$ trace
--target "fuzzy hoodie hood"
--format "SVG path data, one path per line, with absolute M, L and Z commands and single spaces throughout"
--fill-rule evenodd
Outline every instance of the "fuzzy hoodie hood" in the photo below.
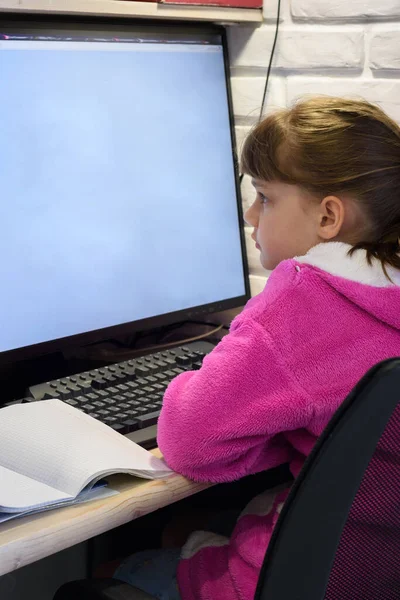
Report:
M 352 246 L 339 242 L 333 242 L 320 244 L 312 248 L 305 256 L 294 259 L 299 266 L 308 265 L 319 270 L 320 277 L 341 294 L 372 316 L 393 328 L 400 330 L 400 271 L 391 267 L 386 268 L 389 279 L 384 272 L 380 261 L 374 258 L 369 265 L 365 250 L 359 250 L 350 256 L 349 252 Z

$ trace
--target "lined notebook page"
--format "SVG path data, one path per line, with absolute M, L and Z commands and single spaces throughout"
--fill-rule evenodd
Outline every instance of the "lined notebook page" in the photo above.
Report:
M 35 480 L 0 466 L 0 511 L 19 510 L 44 504 L 59 502 L 68 498 L 65 493 L 48 486 Z
M 89 482 L 110 473 L 124 472 L 146 478 L 160 478 L 168 476 L 171 472 L 164 462 L 102 423 L 74 408 L 58 400 L 47 400 L 10 406 L 0 410 L 0 465 L 4 469 L 0 473 L 0 506 L 2 506 L 2 491 L 7 481 L 5 468 L 63 493 L 65 498 L 76 496 Z M 8 501 L 12 500 L 9 489 L 7 495 Z M 19 502 L 19 491 L 15 498 L 15 502 Z M 24 486 L 21 479 L 19 490 Z M 32 499 L 35 494 L 32 487 Z M 6 478 L 2 481 L 1 474 Z

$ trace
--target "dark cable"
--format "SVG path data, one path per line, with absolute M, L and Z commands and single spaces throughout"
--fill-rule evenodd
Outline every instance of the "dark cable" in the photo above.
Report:
M 268 87 L 272 65 L 273 60 L 275 52 L 278 35 L 279 29 L 280 16 L 281 6 L 281 0 L 278 0 L 275 31 L 274 38 L 269 61 L 264 89 L 258 122 L 260 122 L 262 118 L 265 103 Z M 244 175 L 243 173 L 239 175 L 239 182 L 241 186 Z
M 281 0 L 278 0 L 278 4 L 277 11 L 275 33 L 271 53 L 269 62 L 267 72 L 262 102 L 260 112 L 259 119 L 259 123 L 261 120 L 264 108 L 268 86 L 272 64 L 274 56 L 277 40 L 279 29 L 280 16 L 281 6 Z

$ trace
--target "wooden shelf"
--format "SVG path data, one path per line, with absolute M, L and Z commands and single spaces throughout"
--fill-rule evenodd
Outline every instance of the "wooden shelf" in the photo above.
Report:
M 7 12 L 33 14 L 97 15 L 114 17 L 170 19 L 220 22 L 228 24 L 249 23 L 262 23 L 262 9 L 229 8 L 209 6 L 195 6 L 167 5 L 154 2 L 140 2 L 125 0 L 0 0 L 0 13 Z

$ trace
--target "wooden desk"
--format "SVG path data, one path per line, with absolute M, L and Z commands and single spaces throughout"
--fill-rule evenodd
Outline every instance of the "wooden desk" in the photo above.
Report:
M 116 475 L 109 478 L 110 487 L 119 491 L 119 494 L 105 499 L 67 507 L 19 519 L 0 525 L 0 576 L 76 544 L 168 505 L 206 489 L 210 485 L 194 483 L 176 474 L 165 480 L 150 481 L 123 475 Z M 160 456 L 160 451 L 154 450 L 155 455 Z

